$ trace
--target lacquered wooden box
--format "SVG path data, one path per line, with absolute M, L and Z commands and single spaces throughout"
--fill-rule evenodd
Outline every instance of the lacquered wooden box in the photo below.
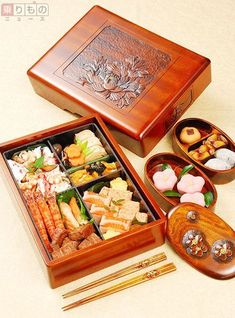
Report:
M 51 287 L 54 288 L 118 262 L 160 245 L 164 243 L 165 223 L 165 218 L 156 202 L 152 197 L 141 180 L 108 130 L 103 122 L 99 117 L 91 116 L 76 120 L 17 139 L 4 143 L 0 145 L 0 165 L 4 173 L 4 177 L 8 181 L 20 208 L 39 250 L 44 264 L 47 270 Z M 47 144 L 55 156 L 59 158 L 55 153 L 55 149 L 51 146 L 53 142 L 60 140 L 62 145 L 66 145 L 71 139 L 72 134 L 89 128 L 94 131 L 96 135 L 100 138 L 108 154 L 117 161 L 118 170 L 104 176 L 98 177 L 98 181 L 108 181 L 119 176 L 124 176 L 135 197 L 140 201 L 140 205 L 146 212 L 150 221 L 146 224 L 139 226 L 112 238 L 99 242 L 92 246 L 77 250 L 68 255 L 63 256 L 57 259 L 53 259 L 44 244 L 25 199 L 14 176 L 10 168 L 9 163 L 13 153 L 17 153 L 25 149 L 35 149 L 34 146 Z M 97 184 L 95 179 L 80 186 L 76 187 L 72 184 L 72 188 L 82 200 L 82 193 L 91 185 Z M 100 233 L 95 220 L 94 225 L 98 234 Z M 64 169 L 64 173 L 68 176 L 68 170 Z M 87 207 L 83 200 L 83 206 Z
M 230 150 L 234 152 L 235 150 L 235 144 L 232 138 L 225 133 L 225 132 L 208 121 L 200 118 L 187 118 L 178 122 L 174 127 L 173 132 L 172 145 L 175 152 L 186 157 L 195 164 L 199 166 L 199 168 L 205 172 L 215 184 L 224 184 L 232 181 L 235 177 L 235 167 L 229 167 L 224 170 L 220 170 L 207 166 L 207 162 L 211 159 L 215 158 L 216 150 L 223 148 Z M 220 135 L 223 139 L 222 144 L 220 141 L 219 147 L 215 148 L 212 147 L 212 152 L 204 157 L 198 158 L 194 154 L 193 156 L 193 151 L 197 150 L 200 146 L 206 144 L 208 139 L 215 137 L 216 135 Z M 192 144 L 184 144 L 180 139 L 180 133 L 183 128 L 193 126 L 197 128 L 201 134 L 201 139 L 196 142 Z M 201 156 L 206 154 L 202 152 Z
M 83 17 L 37 62 L 28 71 L 29 77 L 36 92 L 61 108 L 84 116 L 97 111 L 106 122 L 120 144 L 142 157 L 146 156 L 156 144 L 166 133 L 184 112 L 202 92 L 211 81 L 210 60 L 122 18 L 96 5 Z

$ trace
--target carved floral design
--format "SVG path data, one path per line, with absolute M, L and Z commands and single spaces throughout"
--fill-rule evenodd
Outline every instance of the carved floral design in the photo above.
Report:
M 200 258 L 204 256 L 208 253 L 209 248 L 206 242 L 202 233 L 198 231 L 193 230 L 189 230 L 191 231 L 186 232 L 183 238 L 183 245 L 185 248 L 188 254 Z
M 186 216 L 189 221 L 193 223 L 196 223 L 198 220 L 199 216 L 197 211 L 191 210 L 189 211 L 188 212 Z
M 212 249 L 212 254 L 215 260 L 219 262 L 228 262 L 232 260 L 233 256 L 233 246 L 232 242 L 225 240 L 219 240 L 214 243 Z
M 145 84 L 143 83 L 143 79 L 148 75 L 148 71 L 145 68 L 144 61 L 137 57 L 131 57 L 127 58 L 122 61 L 118 61 L 110 62 L 102 56 L 98 59 L 93 62 L 88 63 L 83 65 L 83 68 L 85 71 L 81 77 L 76 81 L 82 85 L 86 85 L 96 93 L 109 100 L 113 102 L 117 107 L 121 108 L 125 108 L 131 103 L 134 98 L 138 97 L 145 88 Z
M 161 50 L 138 38 L 111 25 L 106 25 L 98 34 L 94 34 L 94 38 L 90 40 L 86 47 L 73 54 L 56 72 L 57 75 L 80 89 L 84 88 L 85 93 L 89 89 L 92 96 L 100 96 L 107 105 L 111 105 L 120 109 L 127 110 L 138 96 L 145 90 L 147 86 L 155 81 L 170 65 L 174 59 L 169 53 Z

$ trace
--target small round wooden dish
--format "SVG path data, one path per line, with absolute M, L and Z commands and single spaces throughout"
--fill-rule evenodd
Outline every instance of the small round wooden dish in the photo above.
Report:
M 235 178 L 235 167 L 225 170 L 218 170 L 207 167 L 205 164 L 208 160 L 214 158 L 213 152 L 221 148 L 226 148 L 230 150 L 235 151 L 235 144 L 231 138 L 219 128 L 207 121 L 199 118 L 189 118 L 178 122 L 174 127 L 173 131 L 173 135 L 172 144 L 174 151 L 179 154 L 184 156 L 194 163 L 198 165 L 211 179 L 215 184 L 222 184 L 230 182 Z M 187 127 L 194 127 L 198 129 L 201 134 L 201 139 L 194 143 L 190 144 L 183 143 L 180 139 L 180 135 L 183 128 Z M 212 144 L 212 149 L 207 148 L 206 144 L 209 142 L 209 146 L 211 147 L 209 139 L 217 135 L 217 136 L 221 136 L 226 141 L 223 145 L 219 145 L 224 142 L 217 142 L 217 147 L 213 149 L 214 146 Z M 205 152 L 202 151 L 204 146 L 206 150 Z
M 192 165 L 192 163 L 186 159 L 173 153 L 160 153 L 154 155 L 148 159 L 145 165 L 145 182 L 150 191 L 156 199 L 161 208 L 166 212 L 167 212 L 175 206 L 180 203 L 180 197 L 169 197 L 165 195 L 155 187 L 152 177 L 156 171 L 161 171 L 161 165 L 166 164 L 170 165 L 175 172 L 176 176 L 178 177 L 183 169 L 187 166 Z M 208 207 L 210 210 L 214 210 L 217 199 L 217 193 L 216 189 L 214 185 L 211 181 L 198 167 L 194 166 L 188 173 L 194 176 L 201 176 L 205 181 L 205 185 L 203 186 L 202 193 L 204 194 L 208 192 L 211 192 L 213 196 L 213 200 Z M 172 189 L 177 191 L 176 186 Z

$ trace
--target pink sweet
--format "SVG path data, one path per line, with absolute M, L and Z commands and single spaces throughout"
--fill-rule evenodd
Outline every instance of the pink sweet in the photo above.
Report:
M 166 169 L 163 171 L 157 171 L 153 176 L 153 178 L 154 184 L 159 191 L 163 192 L 167 190 L 172 190 L 175 185 L 177 181 L 177 178 L 174 171 L 171 169 Z
M 180 194 L 186 193 L 190 193 L 201 192 L 203 187 L 205 183 L 205 180 L 200 176 L 194 176 L 190 174 L 187 174 L 183 176 L 179 182 L 178 181 L 177 188 Z
M 204 207 L 205 206 L 205 202 L 204 195 L 202 193 L 198 192 L 191 194 L 189 193 L 183 194 L 180 199 L 181 204 L 182 203 L 186 202 L 190 202 L 195 203 Z

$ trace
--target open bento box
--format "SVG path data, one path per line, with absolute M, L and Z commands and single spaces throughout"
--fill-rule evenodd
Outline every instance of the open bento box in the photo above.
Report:
M 164 243 L 165 218 L 157 204 L 148 192 L 143 183 L 102 121 L 99 117 L 92 116 L 83 118 L 14 140 L 0 145 L 0 163 L 6 178 L 9 182 L 40 252 L 47 269 L 51 287 L 57 287 L 78 278 Z

